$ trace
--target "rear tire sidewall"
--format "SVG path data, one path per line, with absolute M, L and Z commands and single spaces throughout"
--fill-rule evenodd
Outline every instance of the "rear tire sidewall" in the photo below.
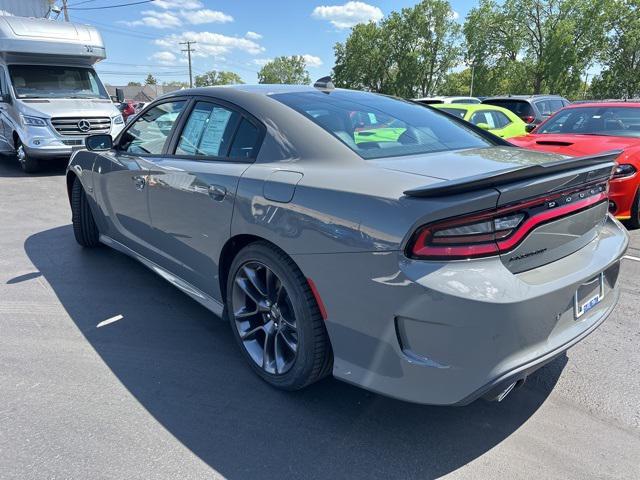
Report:
M 230 269 L 227 283 L 226 296 L 227 314 L 233 334 L 246 360 L 261 378 L 276 387 L 287 390 L 297 390 L 307 385 L 314 369 L 315 346 L 314 342 L 319 341 L 314 337 L 313 316 L 319 314 L 313 309 L 318 307 L 309 303 L 305 290 L 306 285 L 301 285 L 304 277 L 300 271 L 292 271 L 289 265 L 283 264 L 283 256 L 274 249 L 264 244 L 256 243 L 244 248 L 234 259 Z M 246 350 L 240 337 L 235 322 L 233 312 L 234 306 L 232 300 L 234 283 L 238 270 L 249 261 L 257 261 L 265 265 L 273 271 L 282 282 L 289 296 L 296 318 L 296 323 L 298 338 L 298 347 L 294 364 L 285 374 L 280 375 L 270 374 L 257 365 Z

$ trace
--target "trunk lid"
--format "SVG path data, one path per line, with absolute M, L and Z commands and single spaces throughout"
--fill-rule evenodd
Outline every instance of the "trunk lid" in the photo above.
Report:
M 442 179 L 441 182 L 430 183 L 424 187 L 405 191 L 409 197 L 432 198 L 459 194 L 475 190 L 496 189 L 499 194 L 496 203 L 496 211 L 509 215 L 522 212 L 522 221 L 509 237 L 498 241 L 501 260 L 510 271 L 517 273 L 550 263 L 573 253 L 595 239 L 605 222 L 608 210 L 607 191 L 609 178 L 620 150 L 586 157 L 570 158 L 509 147 L 450 152 L 441 155 L 438 162 L 428 158 L 420 169 L 418 158 L 388 159 L 389 168 Z

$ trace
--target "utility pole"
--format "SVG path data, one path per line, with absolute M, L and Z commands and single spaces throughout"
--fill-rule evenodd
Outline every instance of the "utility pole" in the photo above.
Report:
M 472 97 L 473 97 L 474 78 L 475 68 L 475 63 L 472 63 L 471 68 L 471 74 L 470 91 L 469 96 Z
M 67 0 L 62 0 L 62 7 L 64 15 L 64 18 L 66 22 L 70 22 L 69 17 L 67 5 Z
M 189 78 L 189 80 L 190 88 L 193 88 L 193 84 L 192 67 L 191 53 L 195 51 L 195 50 L 191 48 L 191 44 L 195 44 L 198 42 L 192 41 L 186 41 L 184 42 L 180 42 L 180 45 L 186 45 L 186 49 L 183 49 L 182 52 L 187 52 L 188 56 Z

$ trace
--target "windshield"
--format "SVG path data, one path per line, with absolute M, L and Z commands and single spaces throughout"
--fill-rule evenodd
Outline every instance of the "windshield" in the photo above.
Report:
M 540 127 L 536 133 L 547 134 L 554 133 L 603 135 L 633 137 L 640 137 L 640 107 L 581 107 L 579 108 L 570 108 L 559 112 Z
M 301 113 L 326 130 L 363 158 L 368 159 L 419 154 L 461 149 L 483 147 L 494 145 L 490 140 L 476 133 L 450 117 L 413 103 L 389 97 L 362 92 L 344 91 L 335 91 L 328 94 L 319 91 L 276 94 L 272 94 L 273 98 Z
M 36 65 L 9 65 L 9 71 L 12 84 L 17 98 L 94 98 L 109 99 L 108 94 L 93 70 L 89 68 L 60 66 Z

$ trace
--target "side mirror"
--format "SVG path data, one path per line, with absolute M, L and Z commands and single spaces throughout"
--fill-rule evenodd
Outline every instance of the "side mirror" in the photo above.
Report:
M 479 123 L 477 123 L 476 126 L 482 129 L 486 130 L 490 130 L 491 128 L 492 127 L 488 124 L 483 122 Z
M 124 93 L 123 89 L 119 88 L 116 88 L 116 98 L 119 103 L 123 103 L 125 99 Z
M 527 133 L 531 133 L 536 127 L 537 125 L 529 123 L 525 125 L 525 130 Z
M 113 148 L 113 140 L 110 134 L 97 134 L 95 135 L 91 135 L 85 138 L 85 145 L 88 151 L 105 151 L 109 150 Z

